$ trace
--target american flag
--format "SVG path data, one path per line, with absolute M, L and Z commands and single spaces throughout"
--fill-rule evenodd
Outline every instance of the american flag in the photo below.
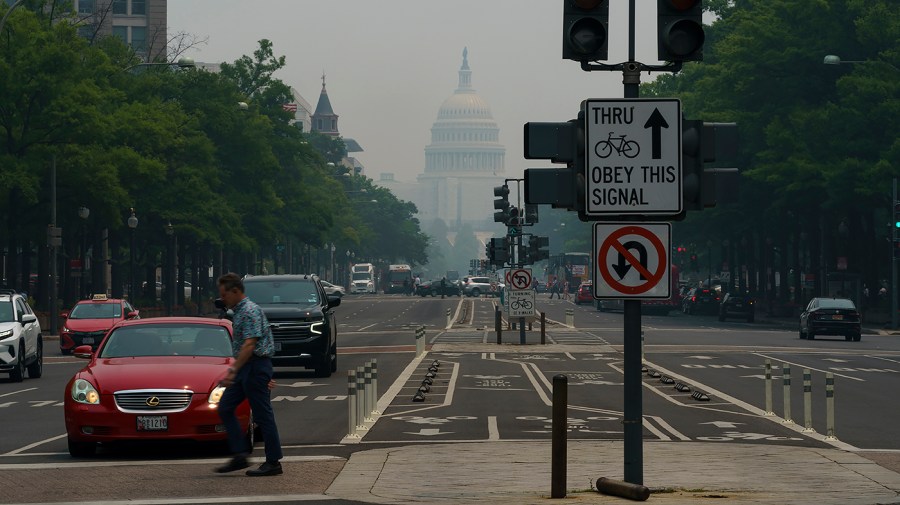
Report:
M 287 103 L 282 105 L 282 107 L 285 111 L 292 112 L 296 112 L 298 107 L 296 103 Z

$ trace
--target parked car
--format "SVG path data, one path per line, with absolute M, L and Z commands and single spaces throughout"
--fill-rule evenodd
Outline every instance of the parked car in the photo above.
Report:
M 262 275 L 258 276 L 246 276 L 243 280 L 246 295 L 261 307 L 270 324 L 274 341 L 275 354 L 272 360 L 274 366 L 301 366 L 314 369 L 316 377 L 327 377 L 337 370 L 337 325 L 333 309 L 341 304 L 341 297 L 335 294 L 327 295 L 320 280 L 315 275 Z
M 462 292 L 460 286 L 446 279 L 442 288 L 441 278 L 436 280 L 423 281 L 416 289 L 416 294 L 423 297 L 430 295 L 431 296 L 461 296 Z
M 62 354 L 71 354 L 75 348 L 84 345 L 88 345 L 95 349 L 113 325 L 120 321 L 131 319 L 139 319 L 139 312 L 132 307 L 128 301 L 121 299 L 112 299 L 103 294 L 96 294 L 89 300 L 81 300 L 69 311 L 64 311 L 60 315 L 63 321 L 60 331 L 59 347 Z
M 335 285 L 330 283 L 326 281 L 320 280 L 319 282 L 321 283 L 327 295 L 335 295 L 339 297 L 342 297 L 347 293 L 343 286 Z
M 699 314 L 703 313 L 710 314 L 718 314 L 720 299 L 718 292 L 712 289 L 696 287 L 691 289 L 686 297 L 682 301 L 682 311 L 686 314 Z
M 719 321 L 724 321 L 728 318 L 732 317 L 744 319 L 748 322 L 754 322 L 755 314 L 755 300 L 749 294 L 727 293 L 722 299 L 719 308 Z
M 90 359 L 89 363 L 69 380 L 65 388 L 64 409 L 69 453 L 75 457 L 87 457 L 93 454 L 98 443 L 128 440 L 175 440 L 226 441 L 227 435 L 220 427 L 222 422 L 216 408 L 225 388 L 219 385 L 233 361 L 231 321 L 203 318 L 166 317 L 117 322 L 94 352 L 89 345 L 78 346 L 73 352 L 76 357 Z M 252 447 L 254 429 L 249 406 L 245 400 L 237 409 L 237 418 Z
M 14 382 L 23 382 L 27 370 L 28 378 L 40 378 L 42 374 L 42 368 L 43 356 L 41 327 L 34 312 L 23 295 L 11 289 L 0 289 L 0 373 L 8 373 L 10 378 Z
M 812 340 L 817 335 L 843 335 L 847 341 L 861 341 L 861 321 L 859 312 L 851 300 L 842 298 L 813 298 L 800 316 L 799 338 Z
M 574 299 L 574 304 L 579 305 L 585 303 L 591 304 L 594 300 L 592 290 L 592 282 L 585 282 L 580 285 L 575 294 Z

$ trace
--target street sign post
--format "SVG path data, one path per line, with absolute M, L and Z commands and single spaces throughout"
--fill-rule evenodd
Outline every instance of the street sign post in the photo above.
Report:
M 585 101 L 585 216 L 635 215 L 675 216 L 682 211 L 681 103 L 675 99 L 590 99 Z
M 535 291 L 531 289 L 517 290 L 519 289 L 510 289 L 507 296 L 509 315 L 511 317 L 525 317 L 534 316 L 535 312 L 534 308 L 535 304 Z
M 667 298 L 671 296 L 670 277 L 671 223 L 597 222 L 594 226 L 594 241 L 593 256 L 595 263 L 593 282 L 594 297 L 602 299 L 652 299 Z

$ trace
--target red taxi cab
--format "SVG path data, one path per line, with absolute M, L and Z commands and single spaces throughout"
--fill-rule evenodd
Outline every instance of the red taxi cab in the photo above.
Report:
M 62 354 L 71 354 L 76 347 L 83 345 L 90 345 L 94 350 L 111 327 L 119 321 L 133 319 L 139 319 L 139 311 L 135 310 L 126 300 L 109 298 L 104 294 L 95 294 L 91 299 L 78 302 L 70 311 L 59 314 L 64 320 L 60 333 L 59 345 Z
M 216 409 L 225 389 L 220 384 L 234 360 L 232 356 L 232 327 L 230 321 L 204 318 L 162 317 L 118 322 L 94 351 L 87 345 L 77 347 L 73 355 L 90 361 L 70 379 L 64 390 L 64 410 L 69 452 L 73 457 L 85 457 L 94 454 L 97 445 L 129 440 L 157 441 L 164 440 L 226 441 L 227 433 Z M 253 425 L 249 404 L 245 401 L 237 409 L 237 417 L 251 447 L 253 443 Z

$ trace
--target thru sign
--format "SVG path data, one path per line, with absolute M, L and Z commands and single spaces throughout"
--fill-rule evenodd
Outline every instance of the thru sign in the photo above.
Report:
M 586 101 L 585 117 L 586 197 L 585 214 L 589 216 L 632 215 L 673 215 L 682 211 L 681 124 L 680 100 L 668 99 L 618 99 L 614 100 L 592 99 Z

